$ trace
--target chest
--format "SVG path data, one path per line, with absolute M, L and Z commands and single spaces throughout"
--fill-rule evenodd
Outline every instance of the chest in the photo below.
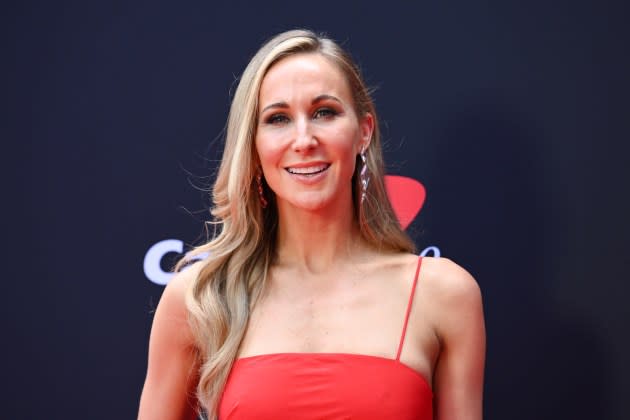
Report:
M 368 281 L 357 280 L 329 288 L 279 289 L 272 291 L 259 302 L 252 312 L 246 337 L 245 344 L 251 346 L 254 354 L 282 350 L 310 352 L 353 350 L 384 352 L 389 353 L 400 334 L 403 326 L 408 296 L 401 293 L 394 287 L 380 287 Z M 352 349 L 360 342 L 363 349 Z

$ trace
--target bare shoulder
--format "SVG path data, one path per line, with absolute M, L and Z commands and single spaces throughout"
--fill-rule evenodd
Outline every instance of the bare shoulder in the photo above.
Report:
M 178 336 L 184 341 L 192 343 L 192 339 L 190 335 L 190 330 L 188 324 L 188 312 L 186 304 L 186 295 L 188 290 L 193 284 L 203 266 L 203 262 L 196 262 L 183 270 L 175 274 L 166 286 L 160 299 L 156 313 L 154 323 L 160 323 L 173 326 L 179 332 Z
M 443 303 L 459 303 L 463 300 L 476 299 L 480 298 L 481 294 L 479 286 L 477 282 L 469 272 L 448 258 L 443 258 L 423 257 L 422 261 L 421 278 L 422 283 L 426 291 L 431 294 L 431 297 Z
M 388 279 L 395 280 L 406 290 L 418 273 L 418 288 L 422 290 L 420 294 L 427 297 L 431 301 L 438 301 L 442 305 L 451 303 L 455 305 L 466 299 L 480 299 L 480 289 L 477 282 L 469 272 L 448 258 L 421 257 L 410 253 L 387 255 L 379 259 L 374 259 L 373 264 L 378 264 L 379 268 Z
M 204 265 L 203 261 L 198 261 L 192 264 L 191 264 L 175 274 L 166 286 L 161 299 L 165 298 L 183 302 L 188 288 L 192 286 Z
M 456 338 L 475 331 L 478 337 L 482 337 L 484 328 L 481 290 L 477 282 L 470 273 L 460 266 L 447 258 L 428 258 L 423 258 L 420 282 L 422 286 L 422 299 L 427 308 L 426 314 L 440 340 L 444 343 L 448 341 L 463 341 Z

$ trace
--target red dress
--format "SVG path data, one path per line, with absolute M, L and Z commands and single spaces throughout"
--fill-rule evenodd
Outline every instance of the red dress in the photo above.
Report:
M 396 358 L 392 359 L 376 356 L 340 353 L 276 353 L 241 358 L 236 360 L 232 368 L 219 405 L 219 420 L 257 419 L 262 420 L 295 419 L 343 419 L 380 420 L 385 419 L 408 420 L 432 420 L 432 391 L 426 380 L 416 371 L 399 361 L 421 263 L 419 258 Z

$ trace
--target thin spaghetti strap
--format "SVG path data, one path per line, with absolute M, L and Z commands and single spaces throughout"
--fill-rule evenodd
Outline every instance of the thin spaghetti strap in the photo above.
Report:
M 419 256 L 417 266 L 413 283 L 407 307 L 406 312 L 405 319 L 401 336 L 395 360 L 399 361 L 403 346 L 407 328 L 409 317 L 411 310 L 416 287 L 418 281 L 421 264 L 422 258 L 423 257 Z

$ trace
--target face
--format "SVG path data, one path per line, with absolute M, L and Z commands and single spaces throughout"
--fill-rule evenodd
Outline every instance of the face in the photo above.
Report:
M 283 59 L 272 66 L 263 79 L 260 90 L 258 124 L 256 131 L 255 145 L 266 182 L 275 194 L 279 208 L 287 206 L 313 211 L 336 205 L 346 205 L 352 202 L 352 188 L 351 181 L 355 168 L 356 157 L 369 143 L 374 126 L 372 116 L 368 114 L 359 118 L 355 111 L 351 92 L 343 73 L 322 55 L 311 53 L 294 55 Z

